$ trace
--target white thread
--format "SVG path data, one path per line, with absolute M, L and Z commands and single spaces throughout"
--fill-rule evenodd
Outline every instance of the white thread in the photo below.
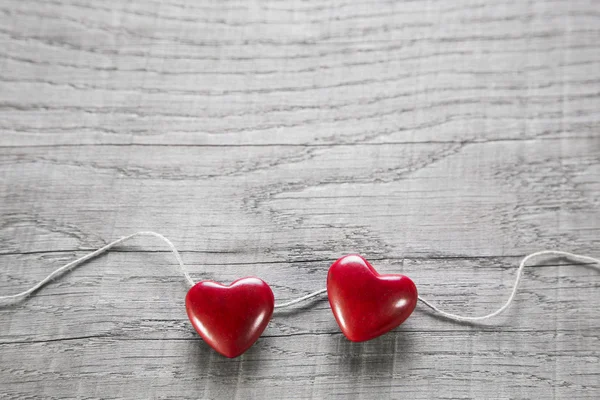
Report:
M 84 262 L 105 252 L 121 243 L 138 236 L 154 236 L 164 241 L 170 248 L 178 262 L 181 270 L 185 278 L 190 286 L 194 286 L 194 282 L 186 271 L 183 261 L 178 251 L 171 241 L 162 235 L 155 232 L 147 231 L 142 231 L 121 238 L 110 243 L 102 247 L 97 250 L 67 264 L 57 269 L 31 288 L 15 295 L 0 296 L 0 301 L 9 300 L 16 300 L 27 296 L 39 289 L 55 277 L 79 265 Z
M 0 301 L 7 300 L 14 300 L 28 296 L 43 286 L 55 277 L 66 271 L 75 267 L 86 261 L 107 251 L 113 247 L 132 238 L 140 236 L 154 236 L 164 241 L 169 247 L 177 260 L 182 273 L 190 286 L 195 284 L 189 275 L 185 270 L 185 266 L 179 253 L 171 241 L 162 235 L 151 231 L 142 231 L 118 239 L 89 254 L 71 262 L 59 268 L 54 271 L 41 281 L 29 289 L 18 294 L 5 296 L 0 296 Z M 506 310 L 514 300 L 522 277 L 523 270 L 529 260 L 536 257 L 544 255 L 555 255 L 569 257 L 579 261 L 595 263 L 600 265 L 600 259 L 584 256 L 562 251 L 547 250 L 533 253 L 524 257 L 520 263 L 514 285 L 511 293 L 505 304 L 495 311 L 487 315 L 475 317 L 463 316 L 446 312 L 440 309 L 423 298 L 419 295 L 418 300 L 437 313 L 449 319 L 464 322 L 470 322 L 486 320 L 492 318 Z M 322 289 L 296 299 L 280 304 L 275 304 L 274 308 L 285 308 L 326 293 L 327 289 Z
M 326 288 L 322 289 L 301 297 L 287 302 L 282 304 L 275 304 L 274 308 L 283 308 L 288 307 L 301 302 L 317 296 L 328 291 L 327 290 Z
M 561 251 L 546 250 L 530 254 L 523 258 L 519 266 L 511 294 L 505 304 L 495 311 L 486 315 L 475 317 L 463 316 L 446 312 L 441 310 L 437 307 L 419 296 L 418 299 L 427 306 L 439 314 L 445 317 L 456 321 L 467 322 L 483 321 L 492 318 L 506 310 L 514 300 L 522 275 L 523 270 L 529 260 L 536 257 L 544 255 L 556 255 L 568 257 L 581 261 L 595 263 L 600 265 L 600 259 L 596 259 L 594 258 Z

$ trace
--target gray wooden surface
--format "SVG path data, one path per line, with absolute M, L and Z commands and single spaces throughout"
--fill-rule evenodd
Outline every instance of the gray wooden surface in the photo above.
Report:
M 277 300 L 284 301 L 323 287 L 330 262 L 347 253 L 360 252 L 382 272 L 405 273 L 414 279 L 422 295 L 454 312 L 475 315 L 491 311 L 507 297 L 520 256 L 542 249 L 562 249 L 600 257 L 600 3 L 596 1 L 282 1 L 185 1 L 0 0 L 0 295 L 21 291 L 59 266 L 118 237 L 140 230 L 156 230 L 168 236 L 181 250 L 193 278 L 227 282 L 253 274 L 271 283 Z M 278 311 L 261 339 L 242 357 L 230 361 L 214 353 L 194 332 L 184 311 L 185 284 L 164 244 L 152 239 L 139 240 L 80 267 L 26 301 L 0 310 L 0 398 L 9 398 L 409 398 L 600 398 L 600 272 L 554 258 L 526 271 L 523 286 L 512 309 L 494 321 L 477 326 L 457 324 L 435 317 L 420 305 L 404 326 L 364 344 L 349 343 L 340 333 L 325 298 L 290 311 Z

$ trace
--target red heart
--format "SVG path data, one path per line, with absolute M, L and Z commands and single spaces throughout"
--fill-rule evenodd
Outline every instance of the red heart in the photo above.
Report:
M 379 336 L 395 328 L 404 322 L 411 314 L 416 306 L 418 296 L 416 287 L 412 280 L 402 275 L 380 275 L 365 259 L 358 255 L 347 255 L 337 260 L 329 269 L 327 281 L 327 290 L 330 304 L 334 315 L 344 335 L 350 340 L 356 342 L 366 341 Z
M 186 309 L 189 319 L 200 336 L 215 350 L 226 357 L 233 358 L 242 354 L 256 342 L 270 321 L 274 308 L 274 296 L 271 289 L 267 283 L 255 277 L 247 277 L 236 280 L 228 286 L 212 281 L 202 281 L 193 286 L 188 292 L 186 298 Z

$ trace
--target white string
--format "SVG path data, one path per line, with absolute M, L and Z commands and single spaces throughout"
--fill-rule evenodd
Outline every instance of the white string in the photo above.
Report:
M 545 255 L 552 255 L 568 257 L 578 261 L 595 263 L 600 265 L 600 259 L 575 254 L 567 252 L 550 250 L 541 251 L 530 254 L 523 258 L 519 266 L 511 294 L 503 306 L 493 312 L 486 315 L 474 317 L 457 315 L 443 311 L 428 301 L 419 296 L 418 299 L 427 306 L 439 314 L 452 320 L 464 322 L 471 322 L 487 320 L 496 316 L 505 311 L 513 301 L 517 292 L 518 287 L 522 277 L 523 270 L 529 260 L 533 258 Z
M 185 266 L 179 253 L 171 241 L 162 235 L 151 231 L 142 231 L 121 238 L 110 243 L 96 250 L 57 269 L 51 273 L 45 278 L 35 285 L 25 291 L 12 295 L 4 296 L 0 296 L 0 301 L 11 300 L 17 300 L 28 296 L 46 284 L 54 278 L 88 260 L 106 252 L 112 248 L 132 238 L 140 236 L 154 236 L 164 241 L 169 247 L 173 253 L 179 264 L 180 269 L 189 285 L 192 286 L 195 284 L 189 275 L 185 270 Z
M 327 288 L 323 289 L 322 289 L 296 299 L 280 304 L 275 304 L 274 308 L 283 308 L 291 306 L 309 299 L 318 296 L 323 293 L 327 292 Z
M 92 258 L 104 253 L 116 246 L 130 239 L 140 236 L 151 236 L 156 237 L 162 240 L 167 244 L 177 260 L 181 271 L 190 287 L 195 284 L 188 273 L 186 272 L 184 263 L 178 251 L 171 241 L 162 235 L 151 231 L 142 231 L 121 238 L 110 243 L 97 250 L 67 264 L 55 270 L 40 282 L 25 291 L 12 295 L 4 296 L 0 296 L 0 301 L 9 300 L 17 300 L 25 297 L 33 293 L 54 278 Z M 600 259 L 584 256 L 562 251 L 547 250 L 533 253 L 524 257 L 520 263 L 515 281 L 511 294 L 505 303 L 497 310 L 489 314 L 475 317 L 465 316 L 454 314 L 441 310 L 430 302 L 419 296 L 418 299 L 428 307 L 437 313 L 449 319 L 464 322 L 472 322 L 486 320 L 494 317 L 506 310 L 514 300 L 522 277 L 523 270 L 529 260 L 533 258 L 545 255 L 552 255 L 568 257 L 578 261 L 594 263 L 600 265 Z M 322 289 L 296 299 L 280 304 L 275 304 L 274 308 L 283 308 L 291 306 L 315 297 L 327 292 L 327 289 Z

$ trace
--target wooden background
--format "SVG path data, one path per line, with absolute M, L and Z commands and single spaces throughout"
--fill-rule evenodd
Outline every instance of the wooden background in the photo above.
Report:
M 451 311 L 475 316 L 490 312 L 507 298 L 520 256 L 542 249 L 562 249 L 600 257 L 600 3 L 596 1 L 443 1 L 281 0 L 241 1 L 0 0 L 0 295 L 23 290 L 59 266 L 114 239 L 139 230 L 156 230 L 177 244 L 193 278 L 227 282 L 253 274 L 270 283 L 279 302 L 323 288 L 329 264 L 346 253 L 360 252 L 382 272 L 404 273 L 413 278 L 423 296 Z M 403 326 L 373 341 L 353 345 L 342 336 L 324 298 L 289 311 L 278 311 L 261 339 L 244 356 L 230 361 L 213 352 L 194 332 L 184 312 L 185 282 L 175 267 L 175 260 L 162 243 L 151 237 L 128 244 L 73 271 L 39 291 L 34 298 L 0 309 L 0 398 L 373 398 L 600 398 L 600 272 L 554 258 L 528 270 L 515 304 L 506 314 L 482 325 L 457 324 L 436 317 L 421 305 Z

